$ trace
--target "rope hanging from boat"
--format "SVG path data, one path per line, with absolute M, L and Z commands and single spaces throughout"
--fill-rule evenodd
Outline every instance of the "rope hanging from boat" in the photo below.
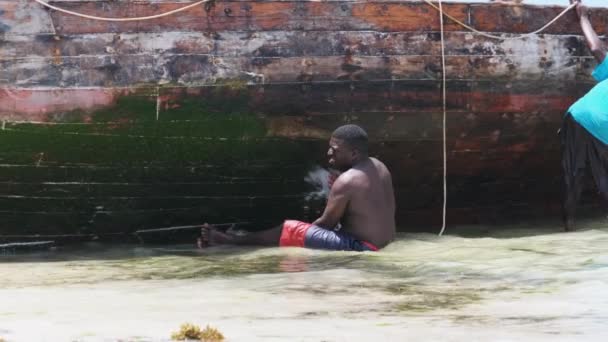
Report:
M 64 9 L 50 4 L 46 1 L 40 0 L 33 0 L 41 5 L 54 10 L 68 14 L 84 18 L 101 21 L 125 22 L 132 21 L 142 21 L 155 19 L 175 14 L 189 9 L 205 3 L 209 3 L 216 0 L 201 0 L 179 8 L 155 15 L 150 16 L 123 18 L 118 18 L 102 17 L 84 14 Z M 471 26 L 466 24 L 454 17 L 444 12 L 442 6 L 442 0 L 437 0 L 439 6 L 434 4 L 431 0 L 421 0 L 438 11 L 444 16 L 466 29 L 477 34 L 490 38 L 500 40 L 519 39 L 541 33 L 558 20 L 569 11 L 576 6 L 576 2 L 572 4 L 565 9 L 552 20 L 540 28 L 532 32 L 508 37 L 498 36 L 477 30 Z M 344 1 L 348 3 L 362 3 L 369 4 L 374 2 L 366 1 Z M 323 2 L 321 1 L 313 1 L 316 2 Z
M 443 15 L 445 16 L 463 27 L 473 32 L 486 37 L 499 40 L 518 39 L 537 34 L 545 30 L 578 4 L 574 3 L 569 6 L 553 19 L 539 29 L 532 32 L 515 36 L 507 37 L 496 36 L 482 32 L 470 26 L 465 24 L 453 17 L 443 11 L 442 0 L 438 0 L 438 6 L 427 0 L 422 0 L 439 11 L 440 27 L 441 52 L 442 74 L 442 110 L 443 114 L 442 119 L 443 149 L 443 196 L 442 219 L 442 226 L 438 235 L 442 236 L 446 228 L 447 198 L 447 136 L 446 132 L 447 100 L 447 85 L 445 56 L 444 25 Z
M 113 18 L 94 16 L 71 11 L 54 6 L 45 1 L 41 0 L 33 0 L 36 2 L 46 7 L 57 11 L 76 16 L 89 19 L 101 21 L 123 22 L 151 20 L 175 14 L 184 11 L 202 4 L 214 1 L 215 0 L 202 0 L 179 8 L 155 15 L 149 16 L 140 17 L 120 18 Z
M 540 28 L 532 32 L 506 37 L 493 35 L 485 32 L 480 31 L 466 24 L 452 16 L 446 13 L 442 9 L 441 4 L 441 0 L 438 0 L 439 6 L 435 5 L 432 1 L 428 0 L 421 0 L 423 1 L 440 12 L 444 16 L 445 16 L 459 25 L 477 34 L 490 38 L 500 40 L 521 39 L 530 36 L 538 34 L 544 31 L 577 5 L 576 2 L 572 4 L 566 8 L 553 19 L 546 24 Z
M 438 4 L 440 27 L 441 54 L 442 72 L 442 109 L 443 113 L 442 120 L 442 128 L 443 142 L 442 146 L 443 152 L 443 196 L 442 219 L 442 226 L 438 235 L 442 236 L 446 228 L 447 220 L 446 222 L 447 206 L 447 137 L 446 133 L 447 129 L 446 127 L 447 105 L 447 89 L 446 85 L 447 83 L 445 55 L 444 26 L 442 0 L 438 0 Z

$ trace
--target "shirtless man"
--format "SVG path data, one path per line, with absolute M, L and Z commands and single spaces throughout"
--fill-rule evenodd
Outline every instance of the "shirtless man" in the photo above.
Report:
M 202 233 L 198 243 L 200 247 L 217 244 L 260 245 L 271 246 L 288 246 L 335 250 L 374 251 L 387 246 L 395 238 L 395 203 L 391 175 L 383 163 L 368 155 L 368 135 L 361 127 L 354 125 L 346 125 L 338 128 L 333 132 L 327 153 L 330 165 L 342 172 L 335 180 L 330 191 L 326 207 L 322 215 L 311 224 L 292 220 L 287 220 L 280 226 L 267 230 L 248 234 L 244 236 L 238 236 L 221 232 L 206 223 L 202 228 Z M 340 223 L 342 228 L 338 231 L 334 230 Z

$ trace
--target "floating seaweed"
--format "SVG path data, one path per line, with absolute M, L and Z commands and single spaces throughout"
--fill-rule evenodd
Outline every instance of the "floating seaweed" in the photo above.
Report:
M 198 326 L 193 324 L 187 323 L 181 324 L 181 326 L 179 331 L 172 334 L 170 339 L 180 341 L 189 340 L 199 340 L 203 342 L 219 342 L 224 341 L 224 337 L 222 333 L 218 330 L 208 325 L 203 330 Z

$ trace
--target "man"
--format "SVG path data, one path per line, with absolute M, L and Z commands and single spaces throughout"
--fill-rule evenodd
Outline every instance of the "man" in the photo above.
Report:
M 354 125 L 344 125 L 334 131 L 330 140 L 328 154 L 330 165 L 342 172 L 334 181 L 329 194 L 326 207 L 322 215 L 311 224 L 298 221 L 288 220 L 278 227 L 241 236 L 221 232 L 206 224 L 202 228 L 202 233 L 199 242 L 199 248 L 211 244 L 224 244 L 282 246 L 292 246 L 334 250 L 375 251 L 388 245 L 395 238 L 395 204 L 391 176 L 385 165 L 377 159 L 368 156 L 368 135 L 361 127 Z M 341 224 L 340 231 L 333 230 Z
M 565 227 L 566 231 L 574 230 L 574 219 L 577 203 L 580 197 L 587 165 L 589 164 L 598 189 L 608 199 L 608 60 L 606 60 L 606 49 L 591 25 L 586 7 L 579 1 L 576 8 L 582 30 L 586 41 L 593 55 L 599 63 L 592 75 L 599 83 L 582 98 L 572 105 L 567 113 L 560 131 L 562 150 L 562 166 L 564 173 L 566 194 L 564 199 Z M 570 0 L 571 4 L 576 0 Z

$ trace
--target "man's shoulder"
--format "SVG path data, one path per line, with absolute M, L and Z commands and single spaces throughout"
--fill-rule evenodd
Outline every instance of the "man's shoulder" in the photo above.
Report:
M 386 174 L 390 175 L 385 165 L 380 161 L 374 158 L 370 158 L 371 163 L 366 166 L 362 167 L 352 168 L 342 173 L 338 179 L 345 184 L 351 184 L 355 185 L 365 181 L 369 179 L 370 175 L 374 174 L 377 172 L 379 172 L 381 176 Z
M 390 173 L 388 169 L 384 163 L 378 159 L 373 157 L 370 157 L 370 158 L 377 169 L 384 172 L 388 173 L 390 176 Z
M 385 164 L 381 161 L 378 159 L 374 157 L 370 157 L 370 159 L 374 164 L 379 165 L 385 166 Z
M 361 171 L 356 169 L 352 168 L 344 172 L 338 177 L 336 181 L 340 180 L 339 181 L 345 184 L 351 183 L 353 181 L 357 178 L 361 176 Z
M 364 172 L 358 169 L 351 168 L 340 175 L 336 180 L 334 187 L 337 182 L 337 186 L 343 190 L 347 190 L 355 188 L 364 181 L 366 176 Z

